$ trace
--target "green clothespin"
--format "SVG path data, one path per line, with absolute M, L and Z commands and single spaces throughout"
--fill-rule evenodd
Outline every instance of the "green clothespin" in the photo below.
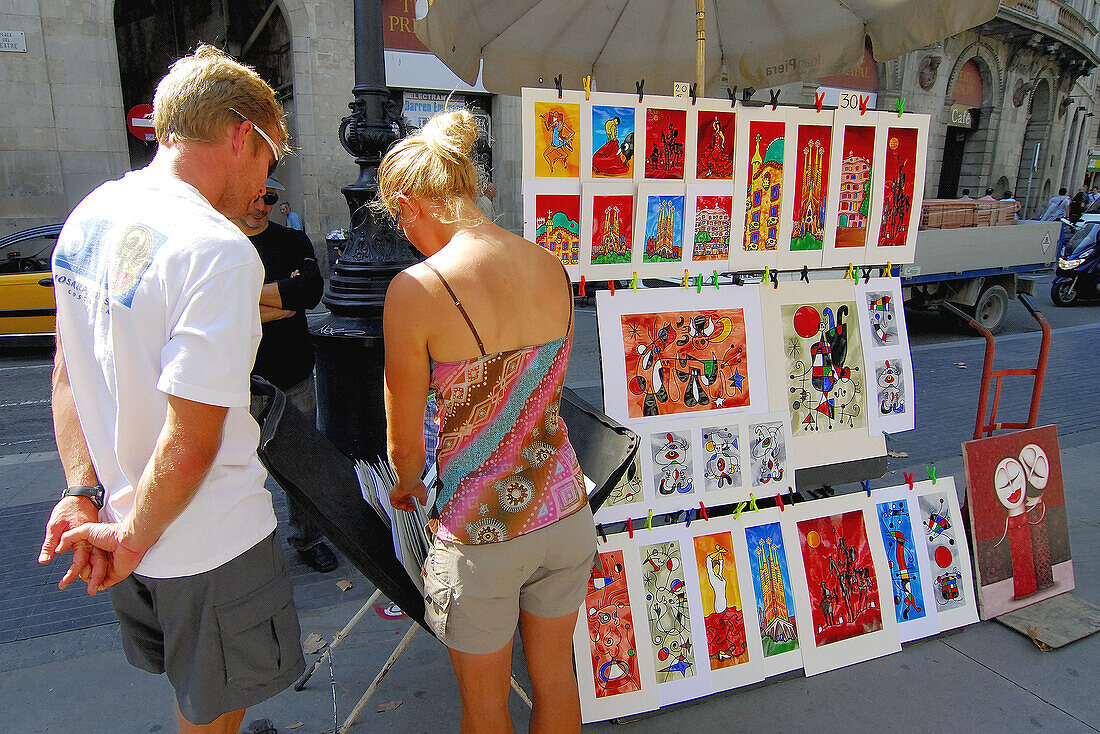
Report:
M 936 473 L 936 466 L 929 466 L 926 468 L 928 479 L 930 479 L 933 485 L 935 485 L 937 480 Z
M 702 285 L 702 274 L 698 274 L 696 280 L 696 285 L 697 293 L 701 293 Z
M 633 292 L 637 292 L 637 272 L 635 271 L 632 278 L 630 286 Z
M 652 528 L 653 510 L 650 508 L 646 522 L 646 529 L 651 530 Z
M 718 290 L 719 288 L 719 278 L 717 270 L 714 270 L 711 280 L 714 287 Z

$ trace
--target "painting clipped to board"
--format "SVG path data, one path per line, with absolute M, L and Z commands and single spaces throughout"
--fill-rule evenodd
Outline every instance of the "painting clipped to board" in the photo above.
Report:
M 868 384 L 868 415 L 869 429 L 873 436 L 883 431 L 892 434 L 913 429 L 915 425 L 915 389 L 911 356 L 902 298 L 900 278 L 873 278 L 855 285 L 859 327 L 864 346 Z
M 701 608 L 712 689 L 719 691 L 762 680 L 764 676 L 762 665 L 763 655 L 760 640 L 760 628 L 751 592 L 744 584 L 748 577 L 749 560 L 740 537 L 741 525 L 730 516 L 691 526 L 691 531 L 700 530 L 692 538 L 695 571 L 699 581 Z
M 732 228 L 733 200 L 728 185 L 704 184 L 690 184 L 687 186 L 685 244 L 691 250 L 684 259 L 684 267 L 688 269 L 692 265 L 706 274 L 706 268 L 723 270 L 728 266 Z
M 522 95 L 523 143 L 524 147 L 523 168 L 523 177 L 525 181 L 554 178 L 578 179 L 580 175 L 581 147 L 580 142 L 580 118 L 583 95 L 576 91 L 563 91 L 560 99 L 556 90 L 523 88 Z
M 832 233 L 826 232 L 827 210 L 829 202 L 832 134 L 831 115 L 819 115 L 811 111 L 790 111 L 788 115 L 793 133 L 793 144 L 790 150 L 786 186 L 792 199 L 790 238 L 783 245 L 779 261 L 780 267 L 794 269 L 804 266 L 820 267 L 826 240 L 832 238 Z
M 895 116 L 883 115 L 884 122 L 880 125 L 879 154 L 883 160 L 884 176 L 881 224 L 875 245 L 868 254 L 868 262 L 912 263 L 923 198 L 929 119 L 928 115 L 905 115 L 900 120 Z
M 785 541 L 796 550 L 800 563 L 794 577 L 794 588 L 800 614 L 805 613 L 804 631 L 800 639 L 805 670 L 808 676 L 899 651 L 900 647 L 890 590 L 890 575 L 881 538 L 875 530 L 875 515 L 870 498 L 861 492 L 795 505 L 789 512 L 790 517 L 783 520 Z
M 916 499 L 905 485 L 877 490 L 874 494 L 879 531 L 885 548 L 889 569 L 894 614 L 898 625 L 899 637 L 902 643 L 933 635 L 939 632 L 929 564 L 922 535 L 922 527 Z
M 634 181 L 636 168 L 635 142 L 639 137 L 637 127 L 640 113 L 634 96 L 622 94 L 594 93 L 589 101 L 583 102 L 581 107 L 582 143 L 581 177 L 585 180 L 615 179 Z
M 689 138 L 694 144 L 691 148 L 694 152 L 694 175 L 688 175 L 689 180 L 704 181 L 732 181 L 734 177 L 736 134 L 736 113 L 725 105 L 725 109 L 712 109 L 713 105 L 704 104 L 705 100 L 700 100 L 695 118 L 696 124 Z
M 630 278 L 637 269 L 634 253 L 634 186 L 629 182 L 591 183 L 582 185 L 581 210 L 580 245 L 578 256 L 580 272 L 590 280 L 607 280 L 619 278 Z
M 658 97 L 647 97 L 645 110 L 643 147 L 639 149 L 640 161 L 638 165 L 642 173 L 641 179 L 648 181 L 659 180 L 684 180 L 688 136 L 687 131 L 688 111 L 686 98 Z
M 599 563 L 593 568 L 573 638 L 583 721 L 587 723 L 651 710 L 657 707 L 656 681 L 648 634 L 647 607 L 635 542 L 623 534 L 611 536 L 599 548 Z
M 835 196 L 830 203 L 827 227 L 836 229 L 832 248 L 826 248 L 823 254 L 823 266 L 830 267 L 865 262 L 866 248 L 876 240 L 881 212 L 876 209 L 876 202 L 882 199 L 874 187 L 881 186 L 881 163 L 876 157 L 878 137 L 881 131 L 878 126 L 879 113 L 855 114 L 838 113 L 834 115 L 833 156 L 830 171 Z
M 932 583 L 937 623 L 940 631 L 945 631 L 978 621 L 975 589 L 970 554 L 953 477 L 948 476 L 938 480 L 936 484 L 926 481 L 914 485 L 925 552 Z
M 579 256 L 581 209 L 581 183 L 576 180 L 556 181 L 529 181 L 524 183 L 524 236 L 552 253 L 561 261 L 573 282 L 579 280 Z
M 884 436 L 868 431 L 868 377 L 866 373 L 865 350 L 857 320 L 856 292 L 850 282 L 841 280 L 818 280 L 797 288 L 763 289 L 762 299 L 765 322 L 778 326 L 767 335 L 767 359 L 769 366 L 769 398 L 773 405 L 785 404 L 792 434 L 796 469 L 880 456 L 885 453 Z
M 781 119 L 748 119 L 747 124 L 747 147 L 738 149 L 745 154 L 740 163 L 746 170 L 745 209 L 743 235 L 739 254 L 732 259 L 733 267 L 752 266 L 759 261 L 773 264 L 780 240 L 781 220 L 780 212 L 784 193 L 783 189 L 784 151 L 786 122 Z M 753 254 L 767 254 L 765 258 L 752 257 Z
M 746 516 L 745 538 L 750 560 L 749 567 L 763 648 L 765 674 L 769 676 L 801 668 L 802 662 L 799 641 L 800 628 L 794 598 L 787 550 L 779 521 L 780 511 L 776 508 L 770 508 Z
M 763 342 L 758 289 L 748 286 L 734 290 L 709 290 L 699 293 L 685 289 L 654 289 L 643 292 L 597 293 L 597 312 L 604 379 L 605 411 L 611 416 L 632 426 L 658 426 L 668 416 L 708 411 L 759 412 L 768 410 L 764 384 Z
M 643 184 L 639 185 L 636 200 L 635 244 L 633 249 L 641 254 L 637 269 L 639 276 L 656 277 L 679 274 L 682 270 L 685 241 L 685 197 L 683 184 Z
M 977 568 L 979 609 L 984 620 L 1073 589 L 1074 581 L 1068 534 L 1068 513 L 1065 504 L 1056 427 L 1044 426 L 962 443 L 967 485 L 968 508 L 971 520 L 973 556 Z

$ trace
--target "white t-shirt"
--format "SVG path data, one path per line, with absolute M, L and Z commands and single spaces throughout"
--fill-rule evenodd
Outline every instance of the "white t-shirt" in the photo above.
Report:
M 263 487 L 266 474 L 256 455 L 259 428 L 249 414 L 249 376 L 261 334 L 258 305 L 263 278 L 263 266 L 251 242 L 192 186 L 147 168 L 100 186 L 80 203 L 65 223 L 53 257 L 58 326 L 78 414 L 96 472 L 108 495 L 100 520 L 118 521 L 132 509 L 139 479 L 152 456 L 167 413 L 167 395 L 228 408 L 221 447 L 208 474 L 191 501 L 139 563 L 137 574 L 158 578 L 188 576 L 211 570 L 238 556 L 271 533 L 276 524 L 269 492 Z

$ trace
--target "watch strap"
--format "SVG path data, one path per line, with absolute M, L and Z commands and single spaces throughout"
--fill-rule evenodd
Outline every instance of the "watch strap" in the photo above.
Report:
M 91 500 L 97 510 L 102 508 L 104 504 L 104 489 L 102 485 L 79 485 L 66 488 L 62 494 L 62 498 L 73 496 L 80 496 L 85 497 Z

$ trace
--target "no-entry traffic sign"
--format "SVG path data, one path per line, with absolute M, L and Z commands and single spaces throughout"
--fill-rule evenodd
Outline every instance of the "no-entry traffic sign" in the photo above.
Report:
M 153 107 L 148 104 L 137 104 L 128 111 L 126 119 L 128 131 L 140 140 L 148 142 L 156 140 L 154 125 L 152 118 Z

